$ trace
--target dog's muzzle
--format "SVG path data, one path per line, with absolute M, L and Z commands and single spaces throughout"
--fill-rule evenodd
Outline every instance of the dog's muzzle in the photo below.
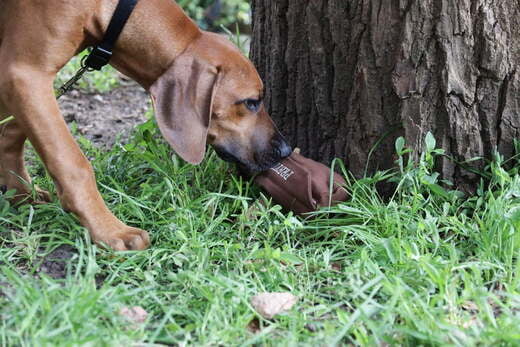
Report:
M 292 153 L 292 148 L 280 134 L 278 134 L 271 140 L 271 144 L 278 158 L 277 157 L 277 161 L 275 164 L 279 161 L 291 155 Z
M 240 156 L 225 148 L 218 146 L 213 146 L 218 156 L 223 160 L 228 162 L 237 163 L 241 169 L 250 173 L 255 173 L 265 171 L 279 163 L 283 159 L 291 155 L 292 149 L 281 135 L 275 135 L 271 140 L 268 149 L 253 154 L 253 160 L 248 160 L 240 158 Z
M 227 162 L 234 163 L 241 163 L 241 161 L 234 155 L 222 147 L 217 146 L 213 146 L 214 149 L 218 157 L 223 160 Z
M 271 139 L 270 144 L 270 149 L 266 151 L 255 153 L 254 157 L 255 161 L 254 165 L 247 166 L 249 170 L 255 172 L 259 172 L 267 170 L 271 168 L 277 164 L 282 160 L 292 154 L 292 149 L 281 135 L 277 134 Z

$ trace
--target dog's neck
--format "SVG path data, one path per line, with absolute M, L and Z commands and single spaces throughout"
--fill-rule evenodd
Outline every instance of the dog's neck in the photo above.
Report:
M 181 8 L 171 0 L 140 0 L 136 7 L 118 40 L 111 63 L 116 69 L 135 80 L 147 90 L 171 64 L 173 60 L 189 46 L 201 33 L 199 29 L 191 19 L 185 15 Z M 86 29 L 89 36 L 97 42 L 101 41 L 119 0 L 98 0 L 98 9 Z

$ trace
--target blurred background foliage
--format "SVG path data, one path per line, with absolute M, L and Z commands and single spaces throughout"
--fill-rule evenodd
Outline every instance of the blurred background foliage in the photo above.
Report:
M 249 0 L 178 0 L 177 2 L 200 27 L 207 30 L 216 31 L 222 31 L 221 27 L 234 29 L 238 25 L 243 33 L 247 32 L 251 22 L 251 9 Z

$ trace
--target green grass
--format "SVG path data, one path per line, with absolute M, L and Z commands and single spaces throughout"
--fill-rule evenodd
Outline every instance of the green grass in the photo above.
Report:
M 75 86 L 76 89 L 79 89 L 85 92 L 94 93 L 102 93 L 107 92 L 119 86 L 120 82 L 120 79 L 116 70 L 109 65 L 103 68 L 102 71 L 92 71 L 85 73 L 83 77 Z M 60 87 L 75 75 L 77 71 L 81 68 L 81 62 L 84 57 L 88 55 L 89 51 L 85 50 L 77 56 L 73 57 L 67 65 L 61 70 L 56 79 L 54 84 L 55 90 Z
M 160 139 L 152 120 L 139 127 L 132 143 L 125 146 L 116 146 L 109 152 L 100 152 L 83 139 L 80 143 L 93 162 L 102 194 L 116 215 L 126 222 L 150 231 L 153 246 L 145 252 L 114 253 L 92 246 L 84 228 L 57 204 L 13 208 L 0 197 L 0 308 L 0 345 L 112 345 L 152 343 L 203 345 L 332 345 L 336 344 L 373 345 L 518 345 L 520 341 L 520 232 L 520 177 L 515 170 L 506 171 L 499 155 L 486 171 L 489 179 L 471 198 L 442 187 L 432 167 L 436 157 L 442 155 L 429 135 L 427 149 L 418 162 L 410 160 L 402 139 L 397 142 L 400 169 L 357 180 L 347 176 L 352 197 L 348 202 L 318 214 L 316 219 L 303 220 L 282 212 L 249 183 L 230 175 L 230 168 L 210 152 L 204 163 L 196 167 L 183 163 Z M 263 291 L 289 291 L 301 298 L 294 309 L 272 321 L 261 320 L 261 333 L 250 333 L 246 326 L 257 317 L 249 302 L 252 296 Z M 69 262 L 66 279 L 51 279 L 38 271 L 44 255 L 65 244 L 78 252 Z M 134 330 L 117 313 L 122 306 L 140 305 L 150 313 L 146 323 Z M 380 198 L 375 187 L 382 182 L 393 182 L 398 188 L 391 199 Z M 37 184 L 53 191 L 49 178 L 37 178 Z M 32 166 L 32 174 L 42 173 L 41 165 Z

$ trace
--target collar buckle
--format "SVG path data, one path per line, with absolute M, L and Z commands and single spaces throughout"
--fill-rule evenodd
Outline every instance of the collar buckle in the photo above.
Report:
M 108 64 L 112 56 L 112 52 L 104 49 L 97 45 L 90 53 L 84 62 L 84 66 L 90 69 L 99 71 Z

